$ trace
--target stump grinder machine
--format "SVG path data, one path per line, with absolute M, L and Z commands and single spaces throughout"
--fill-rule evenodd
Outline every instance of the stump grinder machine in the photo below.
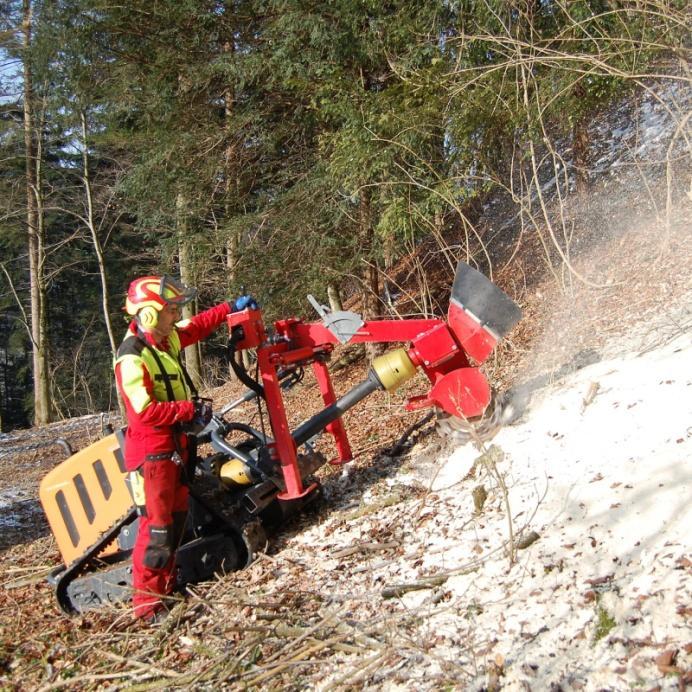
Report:
M 219 411 L 205 429 L 190 441 L 194 444 L 209 443 L 213 453 L 203 458 L 195 452 L 189 466 L 190 508 L 184 537 L 177 552 L 177 580 L 180 587 L 248 566 L 266 544 L 265 528 L 280 527 L 283 520 L 320 495 L 320 486 L 313 474 L 327 459 L 312 446 L 316 437 L 325 431 L 332 436 L 336 454 L 331 464 L 342 464 L 353 459 L 342 415 L 376 390 L 394 390 L 421 370 L 432 384 L 427 394 L 407 400 L 408 411 L 434 407 L 453 417 L 470 421 L 483 415 L 491 400 L 490 386 L 479 368 L 500 340 L 522 316 L 517 305 L 483 275 L 464 263 L 458 264 L 446 319 L 418 319 L 365 321 L 349 311 L 331 312 L 309 296 L 323 321 L 307 323 L 295 318 L 283 319 L 266 329 L 260 310 L 248 309 L 228 315 L 230 363 L 235 363 L 234 353 L 244 349 L 255 349 L 257 366 L 255 379 L 236 363 L 235 372 L 248 389 L 244 396 Z M 68 613 L 81 612 L 131 596 L 131 556 L 138 519 L 123 461 L 123 431 L 111 434 L 66 459 L 41 481 L 40 499 L 64 562 L 50 576 L 61 609 Z M 399 342 L 406 344 L 375 359 L 365 380 L 337 399 L 327 365 L 336 343 Z M 325 407 L 293 430 L 289 428 L 282 394 L 286 388 L 300 379 L 304 367 L 311 365 Z M 253 399 L 259 399 L 269 422 L 268 429 L 257 429 L 229 418 L 234 407 Z

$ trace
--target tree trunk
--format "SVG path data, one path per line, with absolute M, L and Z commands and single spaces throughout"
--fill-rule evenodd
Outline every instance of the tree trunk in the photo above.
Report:
M 384 267 L 383 288 L 385 301 L 391 315 L 394 313 L 394 303 L 390 281 L 391 275 L 393 271 L 395 260 L 396 241 L 391 232 L 386 238 L 384 244 Z
M 576 173 L 576 188 L 577 194 L 583 195 L 588 189 L 589 184 L 588 167 L 589 138 L 588 131 L 588 124 L 589 120 L 584 112 L 577 114 L 572 128 L 574 165 Z M 580 99 L 584 99 L 587 95 L 586 89 L 579 82 L 574 89 L 575 96 Z
M 236 147 L 232 134 L 232 119 L 235 102 L 235 94 L 233 85 L 230 81 L 224 92 L 224 112 L 226 139 L 226 145 L 224 155 L 224 213 L 226 222 L 232 218 L 234 210 L 234 199 L 238 199 L 239 187 L 237 177 Z M 230 230 L 226 242 L 226 263 L 228 271 L 228 286 L 233 286 L 237 278 L 237 272 L 239 241 L 236 230 Z M 234 45 L 232 40 L 224 41 L 223 50 L 224 54 L 230 55 L 234 54 Z
M 113 357 L 115 358 L 117 346 L 109 308 L 110 304 L 105 262 L 103 250 L 98 233 L 94 216 L 93 193 L 89 169 L 89 158 L 87 136 L 87 124 L 85 112 L 80 110 L 80 117 L 82 133 L 82 149 L 83 181 L 85 192 L 85 199 L 87 207 L 87 223 L 97 260 L 102 291 L 102 306 L 103 316 Z
M 576 183 L 576 193 L 582 195 L 587 192 L 589 186 L 588 163 L 589 140 L 588 133 L 588 120 L 585 116 L 581 115 L 576 118 L 573 128 L 573 146 Z
M 362 314 L 364 321 L 371 319 L 377 315 L 378 311 L 379 283 L 379 274 L 374 255 L 374 228 L 372 222 L 372 213 L 370 195 L 368 188 L 362 188 L 360 192 L 359 217 L 359 234 L 361 253 L 361 258 L 364 263 L 361 279 L 361 292 Z M 381 352 L 381 346 L 371 343 L 365 343 L 366 356 L 371 360 Z
M 235 93 L 232 83 L 229 83 L 224 93 L 224 112 L 227 142 L 224 154 L 224 216 L 226 221 L 231 220 L 237 208 L 236 204 L 240 194 L 240 186 L 237 157 L 238 153 L 236 144 L 233 139 L 232 120 L 235 103 Z M 229 228 L 226 243 L 227 282 L 229 289 L 239 290 L 237 269 L 239 262 L 240 239 L 236 230 Z M 235 360 L 247 370 L 251 367 L 250 354 L 246 351 L 242 351 L 235 354 Z M 224 43 L 223 50 L 225 54 L 233 54 L 235 49 L 232 39 Z M 235 373 L 229 365 L 229 376 L 231 380 L 235 379 Z
M 36 127 L 34 111 L 33 77 L 31 59 L 32 8 L 30 0 L 23 0 L 23 28 L 24 124 L 28 246 L 30 283 L 32 354 L 34 395 L 34 425 L 45 425 L 51 421 L 51 409 L 48 358 L 46 312 L 46 293 L 44 273 L 45 252 L 44 247 L 44 232 L 40 200 L 41 173 L 38 141 L 40 136 Z
M 176 220 L 178 240 L 178 252 L 181 280 L 183 284 L 190 286 L 194 285 L 193 262 L 190 251 L 190 240 L 188 236 L 189 231 L 187 223 L 187 203 L 183 194 L 179 192 L 176 198 Z M 201 356 L 198 342 L 189 346 L 184 349 L 186 367 L 194 385 L 198 390 L 201 386 Z M 194 315 L 196 301 L 192 301 L 182 308 L 183 319 L 189 319 Z
M 343 309 L 343 305 L 339 289 L 337 285 L 333 282 L 329 282 L 327 286 L 327 291 L 330 308 L 333 312 L 342 311 Z
M 86 221 L 92 240 L 97 261 L 102 291 L 102 311 L 112 355 L 114 363 L 117 352 L 117 345 L 110 313 L 110 302 L 104 254 L 94 216 L 93 192 L 89 168 L 89 156 L 87 136 L 87 123 L 85 111 L 81 109 L 80 117 L 82 136 L 82 156 L 83 174 L 82 179 L 84 184 L 87 213 Z M 116 387 L 118 405 L 122 419 L 126 419 L 126 412 L 119 388 Z

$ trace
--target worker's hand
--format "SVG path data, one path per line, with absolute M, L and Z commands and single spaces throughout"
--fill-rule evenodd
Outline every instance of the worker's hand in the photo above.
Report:
M 232 310 L 235 311 L 239 311 L 244 310 L 248 308 L 256 310 L 260 307 L 254 297 L 248 294 L 245 295 L 241 296 L 231 302 Z
M 197 398 L 193 400 L 194 408 L 193 418 L 191 422 L 194 427 L 199 427 L 200 430 L 206 427 L 212 419 L 212 399 Z
M 181 425 L 181 430 L 186 433 L 196 435 L 202 432 L 210 422 L 212 418 L 212 400 L 198 397 L 192 400 L 193 408 L 193 414 L 191 419 L 187 422 Z

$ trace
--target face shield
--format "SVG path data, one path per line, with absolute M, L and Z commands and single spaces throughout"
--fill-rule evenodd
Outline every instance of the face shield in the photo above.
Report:
M 168 275 L 163 275 L 160 284 L 158 294 L 166 304 L 175 305 L 181 307 L 194 299 L 197 294 L 197 290 L 193 288 L 189 288 L 173 277 Z

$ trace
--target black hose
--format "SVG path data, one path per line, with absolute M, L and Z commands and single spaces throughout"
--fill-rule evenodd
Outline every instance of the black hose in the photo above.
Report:
M 292 436 L 297 446 L 302 445 L 332 422 L 340 417 L 348 410 L 373 392 L 384 387 L 375 373 L 372 369 L 368 374 L 368 378 L 353 388 L 333 404 L 306 421 L 293 431 Z
M 244 333 L 241 327 L 235 327 L 232 331 L 228 344 L 228 357 L 229 363 L 236 377 L 249 389 L 253 391 L 261 398 L 265 399 L 264 388 L 257 381 L 250 377 L 244 367 L 235 360 L 236 348 L 236 343 L 244 338 Z
M 219 451 L 227 454 L 231 457 L 239 460 L 252 467 L 254 466 L 256 462 L 251 456 L 228 443 L 221 435 L 218 430 L 211 431 L 211 441 L 214 448 Z
M 225 435 L 232 431 L 236 431 L 243 432 L 253 437 L 262 444 L 265 445 L 272 441 L 271 439 L 266 437 L 264 433 L 246 424 L 237 422 L 230 423 L 224 423 Z

